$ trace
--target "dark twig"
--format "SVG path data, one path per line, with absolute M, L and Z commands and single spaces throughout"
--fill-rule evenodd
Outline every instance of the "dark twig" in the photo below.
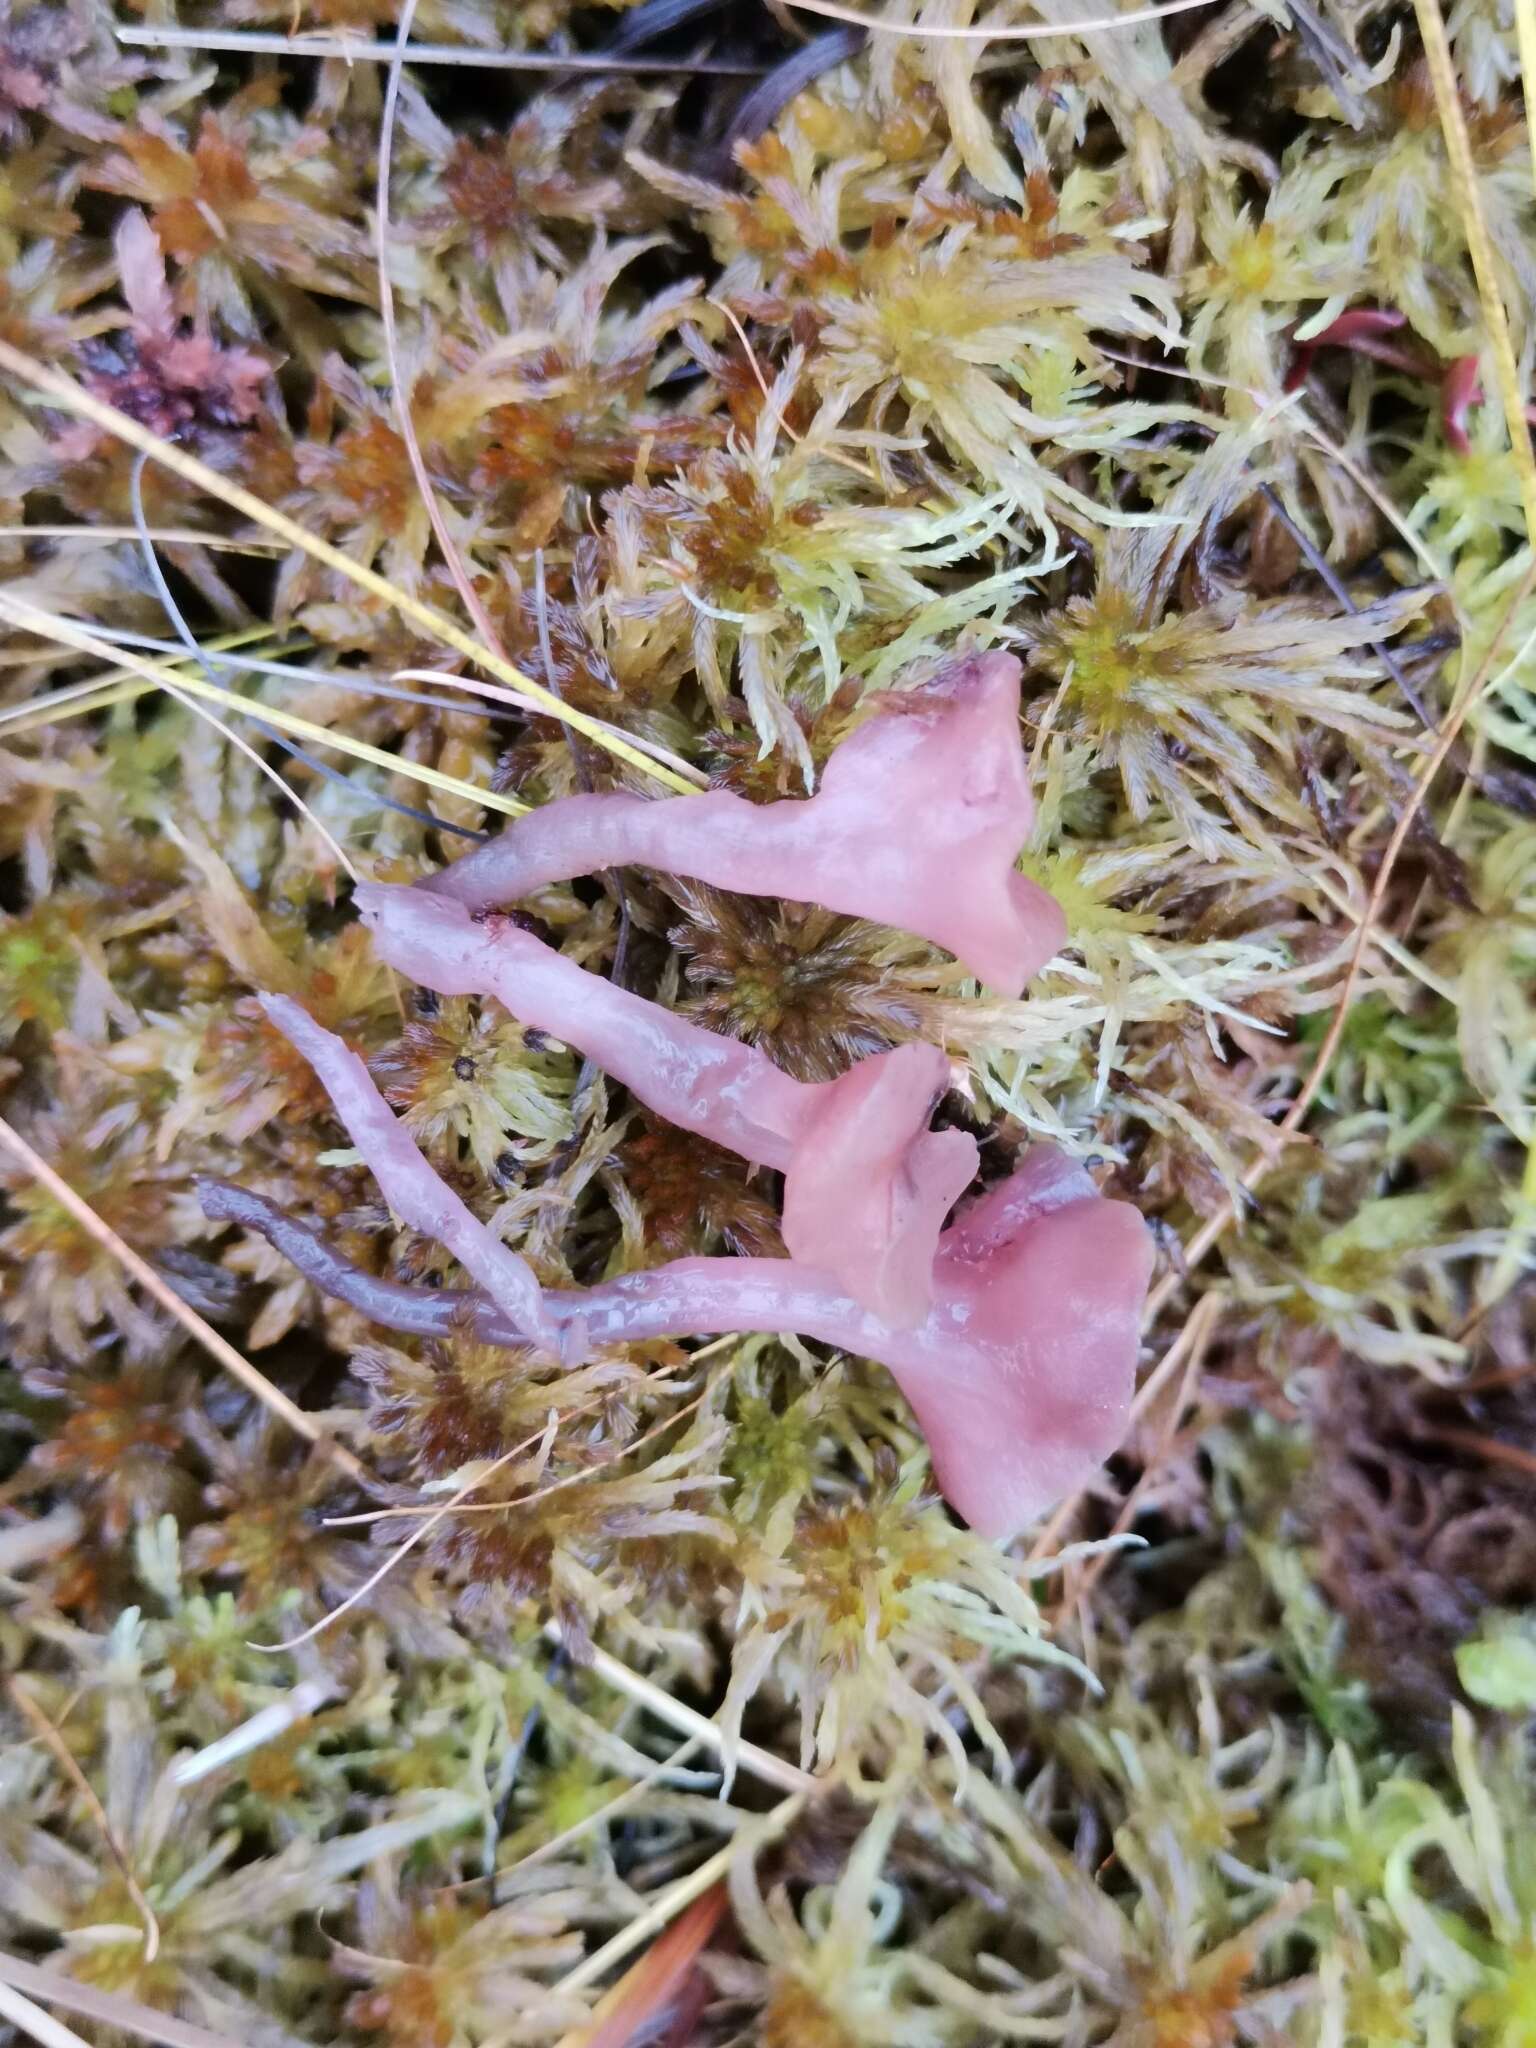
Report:
M 856 54 L 865 41 L 865 30 L 842 26 L 825 31 L 785 58 L 742 98 L 716 149 L 713 162 L 716 175 L 724 177 L 732 168 L 734 147 L 738 142 L 754 140 L 772 124 L 784 107 L 821 74 Z
M 487 49 L 478 46 L 412 43 L 409 56 L 413 67 L 424 64 L 532 72 L 580 72 L 676 75 L 681 67 L 693 74 L 744 77 L 761 77 L 765 67 L 761 63 L 630 56 L 617 43 L 597 52 L 564 52 Z M 240 54 L 265 54 L 387 64 L 394 59 L 396 43 L 336 35 L 291 37 L 275 32 L 136 26 L 115 28 L 116 40 L 125 45 Z
M 130 471 L 130 494 L 142 557 L 164 613 L 185 650 L 193 657 L 208 682 L 231 694 L 230 685 L 204 653 L 174 597 L 161 566 L 146 520 L 142 494 L 143 478 L 148 456 L 140 451 Z M 257 730 L 272 744 L 323 779 L 346 791 L 354 802 L 377 805 L 430 827 L 480 841 L 487 835 L 443 819 L 379 791 L 358 785 L 344 772 L 326 764 L 271 725 L 248 711 Z
M 1339 605 L 1355 616 L 1359 610 L 1341 579 L 1299 524 L 1291 517 L 1275 490 L 1266 483 L 1259 485 L 1262 495 L 1295 541 L 1305 560 Z M 1457 772 L 1472 779 L 1491 799 L 1528 815 L 1536 810 L 1536 791 L 1526 785 L 1526 778 L 1498 773 L 1492 776 L 1476 771 L 1465 745 L 1458 741 L 1449 759 Z M 1436 733 L 1439 723 L 1392 650 L 1383 642 L 1368 642 L 1371 650 L 1381 661 L 1426 733 Z M 1444 847 L 1425 820 L 1420 821 L 1422 829 L 1415 834 L 1426 847 L 1433 845 L 1435 861 L 1449 863 L 1440 879 L 1458 903 L 1471 904 L 1464 866 L 1452 850 Z

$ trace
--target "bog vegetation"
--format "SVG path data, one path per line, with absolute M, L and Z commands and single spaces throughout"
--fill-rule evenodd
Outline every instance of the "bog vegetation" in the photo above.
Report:
M 890 0 L 872 31 L 776 4 L 203 0 L 114 17 L 102 0 L 13 0 L 0 18 L 0 1741 L 0 2040 L 28 2037 L 39 2001 L 92 2044 L 151 2038 L 167 2014 L 230 2042 L 423 2048 L 984 2048 L 1024 2040 L 1087 2048 L 1531 2048 L 1536 2042 L 1536 1314 L 1530 1272 L 1536 1216 L 1536 193 L 1517 0 L 1225 0 L 1114 24 L 1088 0 Z M 395 1214 L 261 997 L 289 997 L 354 1050 L 442 1180 L 546 1288 L 595 1287 L 693 1255 L 783 1255 L 776 1176 L 657 1116 L 578 1051 L 485 996 L 433 994 L 390 972 L 351 906 L 356 882 L 412 883 L 522 813 L 585 791 L 807 796 L 840 741 L 963 649 L 1017 654 L 1036 824 L 1021 869 L 1061 905 L 1068 939 L 1015 1000 L 897 926 L 633 866 L 539 887 L 517 918 L 569 961 L 820 1084 L 891 1047 L 936 1044 L 989 1185 L 1047 1140 L 1148 1221 L 1158 1250 L 1129 1437 L 1101 1474 L 1008 1544 L 971 1533 L 940 1499 L 915 1416 L 883 1365 L 792 1334 L 605 1342 L 580 1358 L 383 1328 L 198 1193 L 213 1178 L 318 1231 L 370 1282 L 461 1286 L 450 1255 Z M 265 47 L 289 28 L 386 44 L 359 61 Z M 404 36 L 487 62 L 401 56 Z

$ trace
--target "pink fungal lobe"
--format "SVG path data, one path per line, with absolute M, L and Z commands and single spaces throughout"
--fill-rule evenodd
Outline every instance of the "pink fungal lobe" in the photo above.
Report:
M 1054 898 L 1015 869 L 1034 817 L 1018 716 L 1020 665 L 1013 656 L 995 652 L 962 656 L 925 685 L 887 703 L 832 752 L 815 796 L 757 805 L 729 792 L 656 800 L 621 793 L 572 797 L 540 808 L 420 887 L 476 910 L 508 904 L 547 884 L 612 866 L 643 865 L 743 893 L 805 901 L 914 932 L 955 954 L 974 975 L 1012 998 L 1065 941 L 1065 924 Z
M 783 1238 L 792 1258 L 829 1269 L 856 1299 L 897 1330 L 921 1322 L 931 1301 L 933 1258 L 945 1216 L 977 1174 L 978 1150 L 975 1140 L 959 1130 L 931 1131 L 926 1128 L 931 1110 L 948 1085 L 948 1063 L 934 1046 L 911 1044 L 862 1061 L 843 1077 L 813 1089 L 799 1129 L 795 1157 L 784 1185 Z
M 1153 1258 L 1150 1236 L 1133 1206 L 1102 1197 L 1085 1171 L 1049 1145 L 1039 1145 L 1012 1178 L 973 1202 L 939 1241 L 931 1309 L 917 1327 L 895 1331 L 843 1294 L 830 1274 L 792 1259 L 691 1259 L 620 1278 L 585 1297 L 584 1314 L 594 1343 L 621 1334 L 707 1335 L 730 1330 L 792 1332 L 885 1364 L 902 1390 L 929 1445 L 936 1479 L 945 1497 L 980 1534 L 1006 1538 L 1090 1477 L 1123 1437 L 1134 1383 L 1140 1324 Z
M 830 1273 L 796 1259 L 696 1258 L 622 1276 L 590 1290 L 544 1296 L 554 1324 L 578 1327 L 593 1345 L 753 1331 L 799 1334 L 886 1365 L 911 1405 L 931 1449 L 935 1476 L 946 1498 L 980 1534 L 1005 1539 L 1088 1479 L 1123 1436 L 1132 1392 L 1141 1318 L 1152 1262 L 1151 1238 L 1132 1206 L 1102 1197 L 1085 1171 L 1050 1145 L 1037 1145 L 1012 1177 L 967 1206 L 939 1242 L 932 1307 L 918 1326 L 896 1331 L 847 1296 Z M 242 1190 L 203 1185 L 206 1212 L 261 1230 L 316 1283 L 386 1324 L 424 1335 L 473 1329 L 486 1342 L 515 1342 L 519 1331 L 481 1298 L 405 1288 L 349 1269 L 315 1232 Z
M 490 993 L 521 1021 L 581 1049 L 657 1114 L 754 1162 L 785 1172 L 785 1238 L 792 1255 L 811 1257 L 859 1301 L 897 1325 L 918 1320 L 927 1309 L 933 1255 L 944 1216 L 976 1172 L 977 1146 L 961 1132 L 930 1133 L 928 1115 L 948 1084 L 948 1064 L 937 1047 L 913 1045 L 871 1057 L 831 1083 L 802 1083 L 783 1073 L 762 1051 L 699 1026 L 583 970 L 502 916 L 477 919 L 450 899 L 396 886 L 360 885 L 355 898 L 382 957 L 403 974 L 441 994 Z

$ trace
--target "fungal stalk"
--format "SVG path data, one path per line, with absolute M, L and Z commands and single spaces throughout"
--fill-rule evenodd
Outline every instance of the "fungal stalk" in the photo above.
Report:
M 401 973 L 442 995 L 491 994 L 520 1021 L 575 1046 L 665 1119 L 785 1175 L 784 1230 L 790 1254 L 830 1271 L 848 1294 L 894 1326 L 918 1322 L 928 1309 L 933 1253 L 944 1217 L 977 1171 L 977 1145 L 961 1131 L 928 1131 L 929 1115 L 949 1084 L 948 1062 L 936 1046 L 911 1044 L 869 1058 L 831 1083 L 802 1083 L 785 1074 L 760 1050 L 717 1034 L 587 972 L 500 914 L 477 919 L 454 900 L 398 886 L 360 885 L 355 899 L 381 956 Z
M 978 978 L 1012 998 L 1065 941 L 1065 923 L 1055 899 L 1015 868 L 1034 816 L 1019 723 L 1020 664 L 1012 655 L 997 652 L 962 656 L 922 688 L 890 700 L 832 752 L 815 796 L 757 805 L 727 791 L 660 801 L 623 793 L 572 796 L 530 812 L 487 845 L 418 886 L 473 911 L 507 905 L 546 885 L 613 866 L 641 865 L 734 891 L 803 901 L 908 930 L 952 952 Z
M 382 1098 L 361 1059 L 340 1038 L 320 1026 L 298 1002 L 286 996 L 263 994 L 258 998 L 269 1020 L 308 1062 L 328 1092 L 337 1116 L 378 1182 L 388 1204 L 406 1224 L 449 1249 L 502 1312 L 535 1344 L 561 1349 L 560 1341 L 545 1315 L 541 1285 L 527 1262 L 500 1242 L 441 1179 Z
M 544 1305 L 555 1328 L 578 1326 L 593 1345 L 740 1332 L 794 1333 L 879 1362 L 892 1372 L 928 1441 L 937 1482 L 949 1502 L 981 1535 L 1005 1539 L 1085 1481 L 1120 1441 L 1127 1420 L 1152 1253 L 1150 1238 L 1135 1208 L 1102 1196 L 1084 1169 L 1048 1144 L 1034 1146 L 1012 1177 L 967 1205 L 938 1242 L 931 1309 L 915 1328 L 896 1330 L 852 1299 L 828 1270 L 797 1258 L 692 1258 L 620 1277 L 585 1292 L 546 1292 Z M 261 1232 L 315 1284 L 381 1323 L 422 1336 L 469 1334 L 494 1345 L 523 1341 L 516 1319 L 482 1293 L 418 1289 L 376 1279 L 353 1268 L 313 1229 L 245 1190 L 204 1182 L 200 1193 L 206 1214 Z

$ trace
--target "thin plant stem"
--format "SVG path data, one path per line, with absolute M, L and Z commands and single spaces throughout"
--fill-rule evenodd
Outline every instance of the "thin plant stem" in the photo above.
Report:
M 33 1998 L 120 2031 L 160 2044 L 160 2048 L 242 2048 L 230 2037 L 218 2034 L 179 2018 L 142 2005 L 118 1993 L 108 1991 L 0 1951 L 0 1986 L 20 2001 L 6 2010 L 16 2025 L 25 2025 L 39 2041 L 79 2043 L 79 2037 L 65 2028 L 52 2037 L 36 2032 L 22 2014 L 21 2008 L 36 2016 L 40 2009 L 31 2002 Z
M 160 663 L 105 642 L 73 623 L 0 593 L 0 616 L 23 628 L 109 662 L 113 660 L 175 696 L 180 692 L 239 711 L 257 721 L 336 749 L 384 770 L 510 816 L 522 815 L 528 807 L 518 801 L 422 764 L 408 761 L 343 732 L 334 731 L 273 705 L 257 706 L 191 674 L 179 674 Z
M 152 1964 L 161 1950 L 160 1924 L 114 1831 L 103 1804 L 60 1733 L 31 1692 L 17 1677 L 7 1681 L 11 1698 L 82 1799 L 117 1868 L 134 1908 L 143 1923 L 143 1961 Z
M 570 1486 L 586 1483 L 650 1445 L 668 1430 L 699 1408 L 710 1390 L 708 1384 L 699 1394 L 651 1427 L 648 1431 L 614 1452 L 531 1493 L 510 1501 L 482 1503 L 455 1502 L 453 1512 L 464 1515 L 514 1513 L 538 1504 Z M 427 1515 L 437 1520 L 443 1510 L 425 1505 L 409 1505 L 334 1519 L 349 1524 L 370 1524 L 393 1519 L 409 1519 Z M 579 1409 L 561 1420 L 570 1420 L 584 1411 Z M 588 1410 L 601 1406 L 601 1401 L 585 1404 Z
M 642 1777 L 622 1792 L 507 1867 L 492 1874 L 498 1881 L 528 1871 L 551 1859 L 600 1826 L 628 1810 L 669 1773 L 682 1767 L 703 1745 L 702 1738 L 694 1735 L 683 1742 Z M 479 1883 L 485 1881 L 477 1878 L 466 1883 Z
M 617 758 L 685 795 L 704 783 L 701 775 L 691 782 L 662 767 L 607 726 L 570 706 L 464 631 L 453 619 L 307 530 L 285 514 L 114 407 L 95 397 L 69 376 L 43 364 L 8 341 L 0 340 L 0 366 L 37 392 L 155 459 L 185 482 L 213 496 L 394 609 L 431 638 L 446 645 L 467 660 L 487 670 L 512 689 L 536 701 L 541 711 L 576 728 Z
M 1059 39 L 1136 26 L 1214 4 L 1217 0 L 1163 0 L 1163 4 L 1148 6 L 1071 23 L 999 24 L 927 24 L 889 21 L 862 11 L 837 4 L 837 0 L 786 0 L 794 9 L 860 27 L 872 33 L 887 34 L 911 40 L 948 40 L 986 43 Z
M 674 1698 L 653 1681 L 635 1672 L 604 1650 L 593 1649 L 589 1667 L 595 1675 L 673 1727 L 702 1741 L 718 1754 L 724 1754 L 727 1744 L 724 1734 L 711 1720 Z M 804 1794 L 821 1789 L 820 1780 L 749 1742 L 729 1745 L 737 1766 L 780 1790 Z M 561 1640 L 558 1622 L 552 1620 L 545 1628 L 546 1639 L 556 1644 Z
M 572 1994 L 591 1985 L 636 1948 L 665 1927 L 690 1904 L 726 1876 L 748 1840 L 754 1850 L 768 1845 L 782 1834 L 803 1811 L 807 1795 L 799 1791 L 774 1808 L 754 1826 L 665 1891 L 644 1912 L 553 1986 L 555 1996 Z
M 34 723 L 45 722 L 53 715 L 72 715 L 68 707 L 82 702 L 86 709 L 102 708 L 92 700 L 106 690 L 125 686 L 134 695 L 142 694 L 147 685 L 118 663 L 114 646 L 112 667 L 106 674 L 48 692 L 17 705 L 0 708 L 0 729 L 29 729 Z M 270 636 L 271 628 L 260 626 L 208 642 L 205 653 L 223 652 L 259 643 Z M 173 651 L 168 665 L 177 670 L 185 663 L 186 657 Z M 115 638 L 100 628 L 102 638 Z M 40 719 L 35 715 L 41 711 L 49 715 Z
M 293 802 L 340 866 L 356 884 L 362 877 L 344 848 L 307 803 L 255 748 L 198 699 L 172 687 L 169 693 L 182 708 L 205 721 L 242 754 L 276 787 L 282 797 Z M 161 604 L 182 640 L 188 659 L 199 664 L 205 677 L 212 683 L 214 673 L 176 603 L 162 569 L 143 514 L 142 475 L 147 458 L 141 454 L 136 458 L 131 475 L 131 491 L 142 555 Z M 278 741 L 290 754 L 324 776 L 332 772 L 290 742 Z M 233 692 L 224 692 L 233 702 Z M 273 738 L 271 727 L 263 728 Z
M 419 43 L 411 45 L 411 63 L 530 72 L 658 75 L 674 79 L 680 74 L 733 77 L 759 77 L 767 67 L 761 64 L 727 60 L 635 56 L 623 51 L 561 52 L 509 50 L 465 45 Z M 394 57 L 395 43 L 330 34 L 325 36 L 290 36 L 277 32 L 118 25 L 113 32 L 122 45 L 239 54 L 261 54 L 386 64 Z
M 89 2048 L 82 2038 L 5 1982 L 0 1982 L 0 2017 L 4 2017 L 43 2048 Z
M 550 1434 L 550 1424 L 546 1425 L 500 1455 L 425 1519 L 387 1556 L 381 1565 L 337 1606 L 297 1636 L 274 1643 L 250 1643 L 250 1647 L 265 1654 L 284 1654 L 315 1639 L 375 1590 L 422 1540 L 466 1498 L 504 1467 Z
M 166 1281 L 1 1117 L 0 1143 L 70 1215 L 72 1219 L 121 1264 L 127 1273 L 256 1399 L 324 1453 L 356 1482 L 370 1484 L 370 1476 L 362 1462 L 255 1368 L 174 1291 Z

